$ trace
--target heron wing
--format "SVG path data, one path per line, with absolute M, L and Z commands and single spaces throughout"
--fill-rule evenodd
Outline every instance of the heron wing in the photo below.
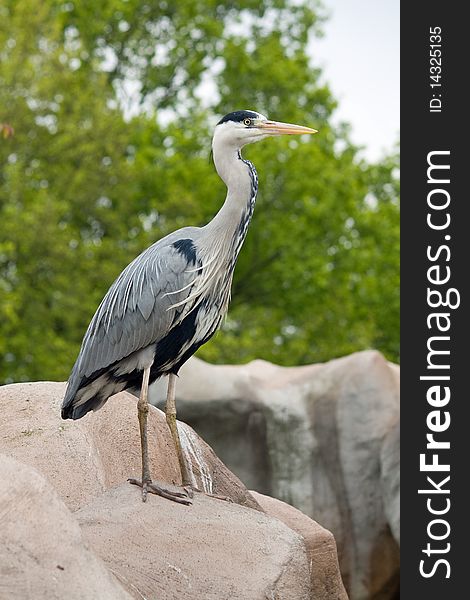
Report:
M 73 388 L 72 380 L 86 378 L 139 350 L 159 341 L 179 322 L 180 318 L 188 308 L 183 302 L 190 294 L 195 281 L 198 277 L 198 271 L 194 269 L 195 257 L 183 252 L 171 242 L 165 245 L 157 242 L 128 265 L 112 285 L 102 301 L 87 330 L 68 385 Z M 182 302 L 179 306 L 173 306 Z

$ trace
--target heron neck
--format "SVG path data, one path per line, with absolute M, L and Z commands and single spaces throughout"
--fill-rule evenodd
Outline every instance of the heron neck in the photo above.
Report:
M 214 161 L 218 174 L 227 186 L 227 194 L 224 204 L 208 226 L 220 235 L 232 239 L 236 236 L 238 242 L 236 250 L 237 255 L 246 235 L 247 229 L 253 213 L 258 187 L 258 181 L 255 167 L 250 161 L 243 159 L 238 148 L 218 154 L 214 147 Z

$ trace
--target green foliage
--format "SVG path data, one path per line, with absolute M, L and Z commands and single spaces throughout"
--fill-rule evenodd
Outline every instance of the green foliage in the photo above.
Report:
M 57 0 L 6 0 L 0 10 L 0 381 L 67 378 L 88 322 L 109 285 L 126 264 L 151 242 L 179 226 L 206 223 L 220 207 L 226 192 L 209 159 L 210 136 L 216 116 L 240 108 L 252 108 L 278 119 L 306 124 L 321 130 L 313 139 L 275 139 L 247 148 L 246 155 L 256 164 L 260 177 L 260 192 L 254 218 L 236 270 L 231 310 L 223 331 L 199 351 L 202 357 L 217 362 L 241 362 L 258 356 L 282 364 L 297 364 L 326 359 L 367 347 L 377 347 L 391 359 L 398 360 L 398 199 L 397 158 L 394 154 L 375 166 L 360 160 L 344 129 L 334 130 L 329 124 L 337 103 L 306 55 L 306 44 L 319 30 L 322 9 L 313 3 L 287 0 L 244 1 L 236 4 L 207 1 L 203 6 L 194 0 L 155 3 L 138 0 L 117 0 L 69 2 Z M 202 102 L 200 86 L 211 75 L 217 90 Z

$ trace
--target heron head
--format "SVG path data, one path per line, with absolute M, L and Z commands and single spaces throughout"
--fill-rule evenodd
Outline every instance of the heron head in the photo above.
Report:
M 318 131 L 308 127 L 269 120 L 263 115 L 254 111 L 246 110 L 240 110 L 228 114 L 221 119 L 217 124 L 214 134 L 214 143 L 216 139 L 224 142 L 228 145 L 236 146 L 241 149 L 244 145 L 256 142 L 267 137 L 283 135 L 304 134 L 314 134 Z

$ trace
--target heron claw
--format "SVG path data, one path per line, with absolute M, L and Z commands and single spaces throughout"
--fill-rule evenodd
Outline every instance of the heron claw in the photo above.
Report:
M 136 485 L 142 488 L 142 501 L 146 502 L 148 493 L 154 494 L 184 505 L 191 505 L 192 503 L 191 496 L 186 491 L 182 492 L 169 489 L 151 481 L 144 481 L 132 478 L 127 481 L 133 485 Z
M 200 490 L 196 488 L 191 485 L 184 485 L 183 488 L 186 493 L 188 497 L 192 499 L 194 496 L 194 491 L 195 491 L 199 492 Z

